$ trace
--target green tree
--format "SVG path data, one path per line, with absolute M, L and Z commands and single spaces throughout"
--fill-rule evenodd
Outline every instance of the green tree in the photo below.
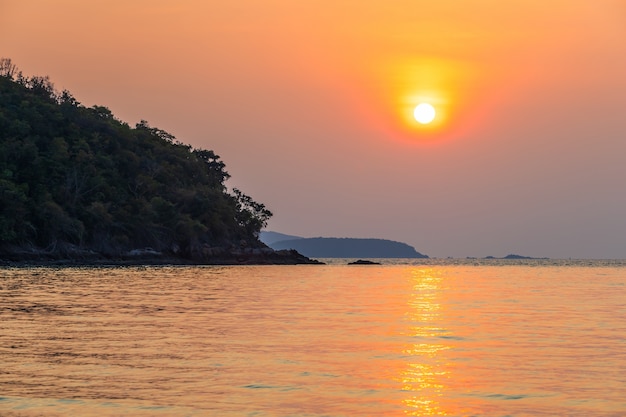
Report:
M 67 90 L 57 94 L 48 77 L 24 77 L 8 59 L 0 59 L 0 256 L 4 246 L 28 244 L 58 252 L 73 246 L 96 251 L 113 256 L 136 248 L 147 247 L 193 257 L 202 253 L 202 248 L 218 246 L 227 247 L 243 240 L 261 247 L 257 234 L 272 215 L 270 211 L 237 189 L 229 195 L 225 183 L 230 177 L 225 164 L 214 151 L 194 148 L 180 142 L 171 134 L 142 121 L 133 128 L 118 119 L 104 106 L 84 107 Z
M 244 227 L 247 232 L 257 237 L 261 229 L 266 226 L 273 213 L 267 209 L 264 205 L 255 201 L 250 197 L 246 195 L 236 188 L 234 188 L 233 191 L 236 202 L 237 216 L 237 220 L 240 226 Z

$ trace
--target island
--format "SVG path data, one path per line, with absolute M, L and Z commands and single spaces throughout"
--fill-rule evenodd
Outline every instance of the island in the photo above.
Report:
M 525 256 L 520 255 L 516 254 L 509 254 L 501 258 L 499 258 L 492 256 L 487 256 L 483 259 L 495 259 L 514 260 L 542 260 L 549 259 L 544 257 L 540 258 Z
M 385 239 L 341 238 L 324 237 L 306 238 L 296 237 L 288 240 L 270 241 L 266 241 L 271 248 L 278 250 L 293 249 L 308 257 L 315 258 L 428 258 L 428 256 L 418 252 L 411 246 L 405 243 Z
M 349 264 L 347 265 L 381 265 L 381 263 L 369 260 L 367 260 L 359 259 L 359 260 L 347 263 Z
M 0 263 L 67 263 L 90 264 L 106 263 L 273 264 L 320 263 L 290 249 L 274 250 L 258 240 L 259 233 L 272 215 L 270 210 L 238 189 L 228 190 L 224 182 L 230 177 L 224 163 L 213 150 L 194 148 L 177 140 L 172 134 L 141 121 L 133 127 L 115 117 L 108 108 L 101 106 L 86 107 L 77 101 L 69 91 L 57 92 L 48 77 L 23 75 L 9 59 L 1 58 L 0 67 Z

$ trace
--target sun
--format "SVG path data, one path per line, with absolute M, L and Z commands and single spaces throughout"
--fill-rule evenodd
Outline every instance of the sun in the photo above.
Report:
M 415 108 L 413 113 L 415 120 L 421 124 L 429 124 L 435 119 L 436 115 L 436 110 L 431 104 L 427 103 L 419 103 Z

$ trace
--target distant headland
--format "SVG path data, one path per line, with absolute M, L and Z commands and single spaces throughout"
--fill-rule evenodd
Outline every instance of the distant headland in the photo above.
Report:
M 276 250 L 293 249 L 308 257 L 315 258 L 428 258 L 428 256 L 418 252 L 411 246 L 405 243 L 390 240 L 380 239 L 338 238 L 325 237 L 305 238 L 273 232 L 266 232 L 262 231 L 259 238 L 269 246 Z

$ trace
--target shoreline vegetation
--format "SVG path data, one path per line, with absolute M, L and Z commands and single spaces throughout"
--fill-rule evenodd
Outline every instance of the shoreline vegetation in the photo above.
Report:
M 39 264 L 63 265 L 186 264 L 194 265 L 261 264 L 310 264 L 321 263 L 290 250 L 276 251 L 259 241 L 259 234 L 273 213 L 238 189 L 229 190 L 225 183 L 230 176 L 219 156 L 212 150 L 196 149 L 177 140 L 174 136 L 143 121 L 132 127 L 116 118 L 108 108 L 101 106 L 84 107 L 67 91 L 57 92 L 47 76 L 25 77 L 8 58 L 0 58 L 0 265 Z

